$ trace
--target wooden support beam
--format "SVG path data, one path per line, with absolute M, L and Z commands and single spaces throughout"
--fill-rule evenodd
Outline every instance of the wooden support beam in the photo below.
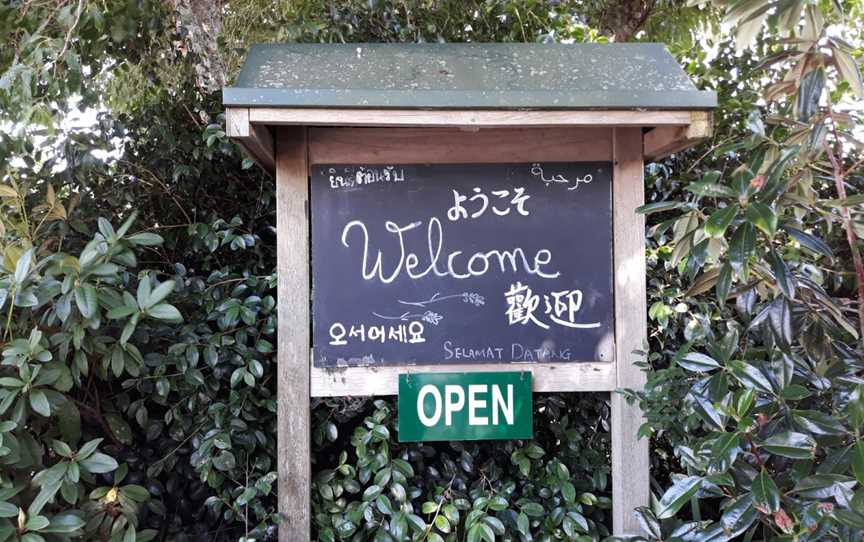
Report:
M 278 309 L 277 391 L 277 422 L 278 510 L 283 519 L 279 529 L 279 542 L 309 542 L 311 538 L 311 480 L 310 399 L 310 292 L 309 245 L 310 239 L 308 205 L 309 192 L 306 129 L 302 127 L 280 128 L 278 136 L 278 156 L 276 161 Z
M 274 144 L 272 135 L 267 127 L 259 124 L 252 124 L 249 120 L 249 108 L 226 108 L 226 119 L 227 135 L 234 140 L 262 167 L 267 171 L 272 173 L 275 169 Z
M 420 372 L 426 373 L 443 372 L 465 373 L 469 372 L 528 371 L 532 373 L 534 392 L 610 391 L 615 389 L 617 380 L 615 364 L 610 362 L 573 362 L 554 364 L 531 363 L 479 364 L 462 364 L 428 365 L 412 367 L 350 367 L 329 369 L 313 367 L 311 375 L 311 393 L 313 397 L 330 396 L 353 396 L 396 395 L 398 391 L 398 374 Z
M 646 272 L 645 253 L 645 217 L 634 210 L 644 202 L 642 134 L 639 128 L 615 128 L 613 138 L 614 169 L 613 178 L 613 235 L 615 314 L 615 353 L 618 388 L 642 389 L 646 375 L 633 363 L 642 358 L 633 351 L 643 351 L 647 346 Z M 641 528 L 633 513 L 635 507 L 649 505 L 649 439 L 638 439 L 637 434 L 642 421 L 642 413 L 637 405 L 629 405 L 621 394 L 613 392 L 611 398 L 613 529 L 615 535 L 639 534 Z
M 706 111 L 693 111 L 691 115 L 691 120 L 689 124 L 684 126 L 658 126 L 644 134 L 644 155 L 647 160 L 657 160 L 695 145 L 712 136 L 713 128 L 713 113 Z
M 480 128 L 511 127 L 596 126 L 683 126 L 691 124 L 691 112 L 686 110 L 478 110 L 396 110 L 352 109 L 278 108 L 249 108 L 249 122 L 256 124 L 275 125 L 340 126 L 379 126 L 428 127 L 476 127 Z
M 476 163 L 507 163 L 517 161 L 539 162 L 566 161 L 612 161 L 612 129 L 607 127 L 587 128 L 562 127 L 554 128 L 506 128 L 471 131 L 455 128 L 370 128 L 364 127 L 346 128 L 314 127 L 309 129 L 309 164 L 335 164 Z

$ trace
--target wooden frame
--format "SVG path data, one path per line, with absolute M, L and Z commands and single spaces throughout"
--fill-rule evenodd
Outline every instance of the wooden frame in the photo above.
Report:
M 644 374 L 633 364 L 647 344 L 644 242 L 644 218 L 634 211 L 644 201 L 643 158 L 709 135 L 711 118 L 699 112 L 475 112 L 415 112 L 392 116 L 385 127 L 383 113 L 330 110 L 264 110 L 228 108 L 228 130 L 263 166 L 269 163 L 271 149 L 277 185 L 278 316 L 278 428 L 279 511 L 285 520 L 279 536 L 281 542 L 305 542 L 311 539 L 310 397 L 315 396 L 395 394 L 398 374 L 410 371 L 483 371 L 531 369 L 535 380 L 535 391 L 611 391 L 613 530 L 617 536 L 639 531 L 632 509 L 649 504 L 649 473 L 648 440 L 635 437 L 642 420 L 641 411 L 612 390 L 644 386 Z M 615 338 L 613 361 L 578 363 L 568 366 L 548 364 L 510 364 L 322 369 L 312 367 L 310 320 L 310 268 L 309 167 L 321 163 L 411 163 L 528 162 L 535 161 L 613 161 L 613 230 Z M 377 126 L 345 127 L 372 120 L 378 118 Z M 306 128 L 303 123 L 340 125 Z M 506 121 L 509 128 L 490 128 Z M 654 122 L 646 132 L 642 122 Z M 411 127 L 419 122 L 430 128 Z M 275 139 L 267 126 L 274 126 Z
M 467 131 L 457 128 L 345 128 L 309 127 L 309 165 L 328 163 L 384 164 L 393 163 L 495 163 L 549 161 L 613 161 L 613 129 L 606 127 L 510 128 Z M 614 360 L 609 361 L 562 364 L 523 363 L 470 364 L 446 364 L 411 367 L 400 366 L 378 367 L 311 368 L 311 397 L 334 396 L 395 395 L 398 391 L 398 375 L 407 372 L 463 372 L 529 370 L 533 373 L 534 392 L 588 391 L 611 391 L 617 387 L 617 378 Z
M 457 128 L 475 131 L 495 128 L 626 127 L 638 127 L 648 130 L 645 136 L 645 158 L 656 160 L 693 145 L 711 136 L 713 116 L 710 111 L 665 110 L 607 111 L 577 110 L 390 110 L 360 109 L 269 108 L 230 107 L 225 110 L 228 135 L 240 144 L 262 167 L 271 172 L 275 170 L 274 143 L 269 127 L 282 126 L 325 126 L 346 127 Z
M 278 317 L 277 386 L 279 394 L 277 405 L 277 455 L 279 502 L 279 512 L 284 519 L 280 533 L 280 541 L 307 542 L 311 539 L 311 453 L 309 378 L 311 339 L 309 322 L 310 314 L 308 176 L 306 130 L 303 126 L 279 129 L 277 140 L 276 178 L 277 188 L 277 272 Z

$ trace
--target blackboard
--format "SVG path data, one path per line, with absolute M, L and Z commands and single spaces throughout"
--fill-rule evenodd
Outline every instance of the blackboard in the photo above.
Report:
M 553 163 L 409 165 L 315 165 L 311 175 L 311 218 L 313 363 L 317 367 L 486 363 L 611 361 L 613 348 L 612 239 L 611 191 L 612 165 L 608 162 L 557 162 Z

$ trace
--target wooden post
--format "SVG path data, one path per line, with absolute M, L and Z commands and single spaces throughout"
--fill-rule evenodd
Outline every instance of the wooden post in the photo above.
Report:
M 278 404 L 277 409 L 278 439 L 277 452 L 278 474 L 278 509 L 283 519 L 279 531 L 279 542 L 309 542 L 311 538 L 311 508 L 310 375 L 310 310 L 308 172 L 306 128 L 301 127 L 279 128 L 276 147 L 278 311 L 278 337 L 277 372 Z
M 632 363 L 639 357 L 633 351 L 644 349 L 647 341 L 646 308 L 646 281 L 644 217 L 634 212 L 644 201 L 642 133 L 640 128 L 613 128 L 613 218 L 615 317 L 617 384 L 619 388 L 642 389 L 646 375 Z M 611 398 L 613 529 L 615 535 L 636 534 L 641 530 L 633 512 L 634 508 L 649 505 L 649 439 L 637 440 L 637 432 L 642 422 L 642 414 L 637 405 L 630 406 L 620 394 L 613 392 Z

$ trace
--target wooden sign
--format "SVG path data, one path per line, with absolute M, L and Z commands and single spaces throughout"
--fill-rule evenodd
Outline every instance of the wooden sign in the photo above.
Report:
M 311 172 L 313 364 L 318 367 L 530 362 L 565 363 L 614 360 L 611 162 L 550 162 L 546 163 L 399 165 L 316 165 Z

